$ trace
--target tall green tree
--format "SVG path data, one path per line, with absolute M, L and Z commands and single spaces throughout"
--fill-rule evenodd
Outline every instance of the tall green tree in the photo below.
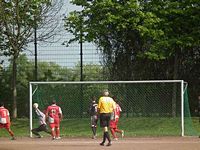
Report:
M 183 65 L 180 64 L 187 61 L 189 55 L 193 52 L 194 62 L 195 60 L 195 55 L 199 53 L 200 37 L 200 22 L 199 13 L 200 9 L 199 2 L 195 0 L 187 0 L 179 1 L 167 0 L 165 1 L 151 1 L 145 5 L 146 10 L 150 11 L 155 14 L 161 20 L 160 22 L 159 29 L 163 31 L 164 33 L 162 37 L 154 43 L 154 47 L 148 52 L 149 55 L 156 56 L 161 56 L 167 58 L 173 58 L 170 63 L 174 68 L 173 79 L 177 79 L 179 77 L 178 75 L 182 69 Z
M 161 1 L 157 0 L 153 1 L 135 0 L 128 1 L 118 0 L 105 0 L 99 1 L 73 0 L 72 3 L 84 8 L 81 10 L 72 12 L 70 16 L 66 18 L 66 30 L 74 34 L 75 38 L 71 39 L 68 43 L 80 40 L 80 34 L 83 41 L 94 42 L 103 52 L 105 63 L 112 68 L 110 68 L 111 76 L 117 79 L 131 80 L 139 78 L 141 79 L 144 77 L 139 75 L 145 75 L 145 73 L 138 72 L 137 69 L 143 72 L 145 72 L 139 69 L 142 68 L 140 63 L 150 66 L 146 69 L 155 72 L 155 69 L 160 69 L 161 74 L 157 71 L 157 75 L 154 79 L 158 78 L 179 79 L 184 67 L 180 65 L 189 61 L 187 56 L 192 53 L 195 59 L 194 62 L 198 60 L 197 54 L 199 53 L 199 9 L 199 5 L 198 1 L 194 0 L 175 1 L 171 0 Z M 152 62 L 152 66 L 148 64 Z M 152 73 L 152 77 L 156 74 Z M 162 76 L 164 72 L 166 76 Z M 162 69 L 162 64 L 165 69 Z
M 1 33 L 0 31 L 1 37 L 0 42 L 1 46 L 0 47 L 4 48 L 0 50 L 4 52 L 2 54 L 10 56 L 12 61 L 12 84 L 13 106 L 13 117 L 16 118 L 17 116 L 17 92 L 16 88 L 17 74 L 17 59 L 22 51 L 23 51 L 28 42 L 28 40 L 31 36 L 36 25 L 36 23 L 39 24 L 43 22 L 45 16 L 44 15 L 44 11 L 46 11 L 46 8 L 51 7 L 51 0 L 16 0 L 12 1 L 8 0 L 4 0 L 0 1 L 0 23 Z
M 72 12 L 70 16 L 66 20 L 66 30 L 74 34 L 75 38 L 68 42 L 76 40 L 80 40 L 80 34 L 82 33 L 83 37 L 83 41 L 94 42 L 103 53 L 104 57 L 104 61 L 105 65 L 109 67 L 110 77 L 116 80 L 130 80 L 134 79 L 134 75 L 133 68 L 137 56 L 142 54 L 149 49 L 152 43 L 163 34 L 162 30 L 158 30 L 157 26 L 160 20 L 156 16 L 156 15 L 148 11 L 144 11 L 143 5 L 139 3 L 135 0 L 127 1 L 111 0 L 93 1 L 89 1 L 73 0 L 72 3 L 83 7 L 82 11 L 76 11 Z

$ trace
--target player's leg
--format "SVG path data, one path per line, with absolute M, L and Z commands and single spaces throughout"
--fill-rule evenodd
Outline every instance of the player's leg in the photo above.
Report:
M 110 114 L 106 114 L 105 121 L 105 125 L 104 130 L 106 137 L 108 141 L 108 142 L 107 146 L 111 146 L 111 140 L 110 135 L 108 130 L 110 123 Z
M 32 133 L 38 137 L 39 138 L 43 137 L 38 133 L 44 131 L 44 125 L 43 124 L 41 125 L 37 128 L 32 129 Z
M 102 127 L 103 131 L 103 141 L 99 144 L 102 146 L 104 146 L 104 144 L 106 140 L 106 136 L 104 131 L 105 129 L 104 130 L 105 125 L 105 121 L 104 114 L 100 114 L 100 127 Z
M 56 139 L 61 139 L 60 134 L 60 128 L 58 127 L 55 128 L 56 132 Z
M 105 137 L 108 141 L 107 147 L 108 146 L 112 145 L 111 144 L 111 141 L 110 136 L 108 131 L 108 127 L 106 127 L 108 126 L 104 127 L 104 131 Z
M 124 130 L 121 130 L 117 128 L 116 127 L 115 132 L 120 133 L 122 138 L 124 137 Z
M 116 141 L 117 137 L 115 133 L 115 129 L 116 127 L 115 122 L 116 121 L 112 120 L 110 122 L 110 129 L 113 139 L 115 139 Z
M 43 129 L 41 130 L 47 133 L 50 134 L 52 133 L 48 130 L 47 125 L 43 124 Z
M 51 131 L 51 135 L 53 140 L 54 140 L 56 136 L 55 129 L 55 124 L 53 123 L 50 124 Z
M 110 127 L 110 129 L 112 136 L 114 140 L 118 140 L 118 139 L 115 132 L 116 132 L 115 129 L 116 128 Z
M 95 139 L 96 139 L 96 132 L 97 124 L 97 120 L 96 116 L 91 116 L 91 127 L 93 135 L 92 138 Z
M 39 131 L 39 126 L 38 128 L 34 128 L 31 130 L 33 134 L 37 136 L 39 138 L 42 136 L 38 133 Z
M 12 138 L 11 139 L 11 140 L 15 140 L 14 133 L 11 129 L 10 126 L 10 124 L 5 124 L 5 128 Z
M 57 139 L 61 139 L 60 134 L 60 123 L 58 121 L 55 126 L 56 138 Z
M 116 121 L 116 125 L 115 132 L 120 133 L 122 138 L 124 137 L 124 130 L 122 130 L 118 129 L 117 123 L 118 125 L 118 118 Z

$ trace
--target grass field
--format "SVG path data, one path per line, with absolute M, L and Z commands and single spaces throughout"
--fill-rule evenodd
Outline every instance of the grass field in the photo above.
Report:
M 140 118 L 142 117 L 134 118 L 126 118 L 124 117 L 120 119 L 119 124 L 119 128 L 125 130 L 125 133 L 126 137 L 142 137 L 153 136 L 151 137 L 160 136 L 180 136 L 181 134 L 180 121 L 179 119 L 171 118 Z M 90 137 L 91 135 L 90 122 L 89 118 L 84 118 L 80 119 L 67 119 L 62 121 L 61 124 L 61 136 L 66 137 Z M 27 119 L 14 119 L 16 120 L 12 120 L 12 124 L 11 128 L 14 132 L 17 137 L 28 137 L 29 135 L 29 120 Z M 195 129 L 195 133 L 197 136 L 199 132 L 200 134 L 200 125 L 198 121 L 198 118 L 193 118 L 193 123 L 186 126 L 190 130 L 194 128 Z M 0 130 L 0 137 L 9 137 L 8 133 L 4 130 Z M 102 134 L 102 130 L 99 126 L 98 129 L 97 134 L 100 135 Z M 36 121 L 35 119 L 33 127 L 37 127 L 37 119 Z M 42 133 L 43 136 L 50 136 L 45 133 Z

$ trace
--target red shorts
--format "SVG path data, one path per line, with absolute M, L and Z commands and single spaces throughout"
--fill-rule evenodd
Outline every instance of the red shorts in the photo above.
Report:
M 111 120 L 110 123 L 110 128 L 115 128 L 113 129 L 117 128 L 118 120 L 118 119 L 114 120 Z
M 0 128 L 2 128 L 9 129 L 11 124 L 12 123 L 1 124 L 0 122 Z
M 60 119 L 56 118 L 54 118 L 54 123 L 50 123 L 49 125 L 51 129 L 54 128 L 59 128 L 60 124 Z

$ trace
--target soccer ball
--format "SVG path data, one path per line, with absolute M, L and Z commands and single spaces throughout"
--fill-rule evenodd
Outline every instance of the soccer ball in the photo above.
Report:
M 33 106 L 34 108 L 38 108 L 38 103 L 34 103 Z

